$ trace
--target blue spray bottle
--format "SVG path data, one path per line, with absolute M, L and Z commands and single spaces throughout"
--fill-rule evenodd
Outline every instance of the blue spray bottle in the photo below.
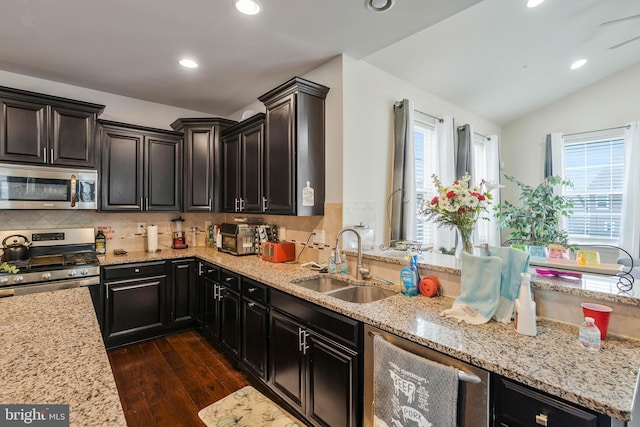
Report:
M 413 258 L 409 255 L 409 265 L 401 269 L 400 275 L 402 288 L 401 291 L 402 294 L 408 296 L 417 296 L 417 290 L 416 273 L 413 267 Z

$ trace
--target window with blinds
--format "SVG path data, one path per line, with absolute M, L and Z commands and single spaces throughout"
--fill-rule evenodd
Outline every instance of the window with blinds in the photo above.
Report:
M 601 243 L 619 245 L 622 211 L 624 170 L 624 136 L 620 133 L 608 135 L 582 135 L 578 138 L 564 136 L 564 177 L 570 180 L 574 187 L 565 189 L 565 194 L 574 202 L 573 213 L 566 223 L 571 243 Z
M 435 132 L 434 126 L 420 121 L 414 121 L 414 141 L 416 178 L 417 206 L 419 206 L 422 200 L 430 200 L 437 194 L 431 177 L 435 172 L 436 158 L 435 151 L 436 147 Z M 418 217 L 417 222 L 417 240 L 425 246 L 432 246 L 434 242 L 434 228 L 431 222 Z

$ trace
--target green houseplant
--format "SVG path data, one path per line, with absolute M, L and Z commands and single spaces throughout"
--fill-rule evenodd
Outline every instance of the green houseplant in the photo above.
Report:
M 550 244 L 558 244 L 568 247 L 568 232 L 561 228 L 561 221 L 563 217 L 569 217 L 572 213 L 573 203 L 568 197 L 554 193 L 554 186 L 572 187 L 571 182 L 557 176 L 548 177 L 536 187 L 532 187 L 519 181 L 512 177 L 505 175 L 506 179 L 517 184 L 521 192 L 518 204 L 513 204 L 506 200 L 494 208 L 499 227 L 511 229 L 507 243 L 534 246 L 546 246 Z

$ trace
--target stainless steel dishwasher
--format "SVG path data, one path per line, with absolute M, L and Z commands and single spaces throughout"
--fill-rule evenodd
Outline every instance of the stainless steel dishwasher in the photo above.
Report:
M 365 337 L 364 396 L 364 427 L 373 426 L 373 383 L 374 377 L 373 340 L 375 335 L 379 335 L 390 343 L 409 352 L 439 363 L 451 366 L 458 369 L 460 381 L 458 389 L 458 411 L 457 418 L 459 427 L 485 427 L 490 425 L 490 410 L 489 406 L 490 384 L 490 375 L 488 371 L 484 370 L 402 338 L 395 335 L 370 326 L 365 324 Z

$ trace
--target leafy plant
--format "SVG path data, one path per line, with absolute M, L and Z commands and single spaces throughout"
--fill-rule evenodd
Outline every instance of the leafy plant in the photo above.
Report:
M 554 187 L 558 185 L 565 187 L 573 187 L 571 182 L 556 176 L 548 177 L 536 187 L 532 187 L 519 181 L 512 177 L 505 175 L 506 179 L 517 184 L 521 192 L 517 206 L 507 201 L 494 207 L 499 227 L 512 229 L 507 242 L 531 245 L 537 245 L 560 244 L 566 247 L 568 243 L 568 232 L 560 227 L 562 217 L 568 217 L 572 214 L 573 202 L 567 197 L 554 193 Z
M 15 266 L 9 265 L 8 263 L 4 262 L 1 264 L 0 265 L 0 272 L 15 274 L 19 272 L 19 269 Z

